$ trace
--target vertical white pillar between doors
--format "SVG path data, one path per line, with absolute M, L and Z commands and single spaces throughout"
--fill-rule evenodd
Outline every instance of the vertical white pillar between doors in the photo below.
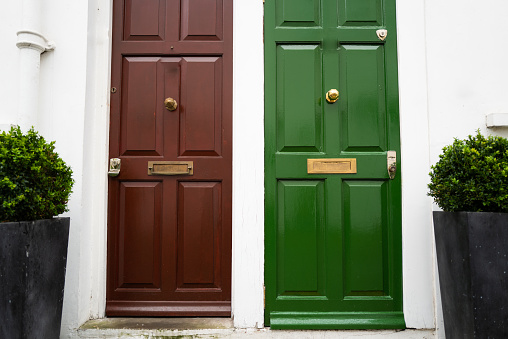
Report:
M 233 207 L 232 298 L 232 310 L 235 328 L 263 327 L 264 240 L 264 95 L 263 32 L 263 0 L 254 1 L 234 0 L 233 31 L 233 195 Z

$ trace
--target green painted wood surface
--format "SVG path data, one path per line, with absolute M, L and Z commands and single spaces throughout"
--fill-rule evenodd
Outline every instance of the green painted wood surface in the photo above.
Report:
M 265 9 L 265 268 L 266 302 L 265 323 L 273 328 L 344 329 L 405 328 L 402 311 L 401 204 L 400 158 L 397 158 L 398 172 L 394 181 L 388 178 L 386 152 L 393 149 L 400 156 L 396 46 L 395 0 L 266 0 Z M 307 174 L 308 158 L 357 158 L 357 174 Z M 339 100 L 333 104 L 326 103 L 325 92 L 333 88 L 340 90 Z M 376 29 L 388 29 L 386 41 L 379 41 Z

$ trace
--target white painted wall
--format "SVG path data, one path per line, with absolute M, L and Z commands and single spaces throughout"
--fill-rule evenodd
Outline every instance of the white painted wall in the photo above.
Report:
M 22 23 L 22 1 L 10 1 L 4 4 L 4 10 L 0 11 L 0 44 L 1 48 L 0 59 L 0 101 L 1 105 L 0 114 L 0 129 L 5 129 L 9 124 L 14 123 L 18 109 L 18 92 L 19 56 L 19 50 L 16 46 L 17 38 L 16 32 L 21 29 Z
M 479 128 L 485 133 L 485 115 L 489 113 L 508 113 L 508 46 L 503 32 L 504 13 L 508 13 L 508 3 L 503 0 L 490 0 L 483 7 L 469 1 L 452 0 L 445 3 L 426 0 L 398 1 L 397 8 L 403 196 L 403 249 L 404 311 L 408 328 L 441 328 L 439 296 L 436 292 L 436 276 L 431 215 L 432 201 L 426 196 L 429 166 L 436 161 L 441 148 L 456 136 L 462 138 Z M 45 0 L 42 13 L 42 33 L 57 44 L 55 50 L 41 55 L 39 121 L 41 134 L 56 142 L 58 152 L 73 167 L 76 183 L 70 204 L 71 229 L 62 334 L 67 336 L 86 319 L 104 316 L 105 291 L 107 155 L 109 103 L 111 0 L 68 1 Z M 263 323 L 263 174 L 263 83 L 262 2 L 234 0 L 234 88 L 233 245 L 233 307 L 235 326 L 240 327 L 260 327 Z M 0 126 L 15 122 L 18 105 L 18 65 L 19 51 L 16 45 L 16 33 L 21 27 L 21 1 L 10 1 L 0 13 L 0 77 Z M 508 136 L 508 129 L 498 128 L 487 132 Z M 245 104 L 244 97 L 246 87 L 254 99 Z
M 485 115 L 492 113 L 508 113 L 508 41 L 506 37 L 506 13 L 508 13 L 508 2 L 501 0 L 490 0 L 483 2 L 481 6 L 471 0 L 465 1 L 426 1 L 427 31 L 427 57 L 429 73 L 429 102 L 430 150 L 432 163 L 436 162 L 443 146 L 453 143 L 453 137 L 463 138 L 480 128 L 481 132 L 508 137 L 508 128 L 500 128 L 486 131 L 485 122 Z

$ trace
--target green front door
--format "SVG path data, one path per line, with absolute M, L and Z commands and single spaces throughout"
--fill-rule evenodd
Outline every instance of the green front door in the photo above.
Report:
M 273 328 L 332 329 L 405 328 L 402 307 L 401 230 L 401 191 L 395 12 L 395 0 L 265 0 L 265 243 L 266 324 Z M 397 157 L 397 170 L 393 179 L 389 178 L 387 158 L 395 150 Z M 339 98 L 333 103 L 327 102 L 326 93 L 333 88 L 339 91 Z

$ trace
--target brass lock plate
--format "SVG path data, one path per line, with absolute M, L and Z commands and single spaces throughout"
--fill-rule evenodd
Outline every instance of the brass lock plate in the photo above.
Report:
M 307 174 L 346 174 L 357 173 L 357 167 L 355 158 L 337 158 L 333 159 L 307 159 Z
M 193 161 L 148 161 L 148 175 L 193 175 Z

